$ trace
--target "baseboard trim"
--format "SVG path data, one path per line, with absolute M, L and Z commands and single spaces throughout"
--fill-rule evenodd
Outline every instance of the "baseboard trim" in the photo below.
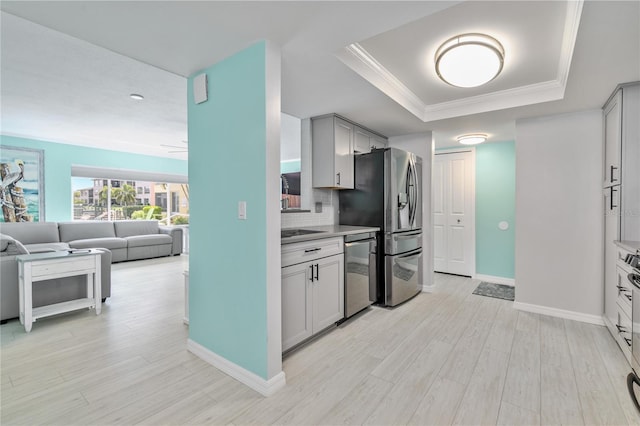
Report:
M 538 305 L 529 304 L 518 302 L 514 302 L 513 307 L 518 310 L 535 313 L 572 320 L 598 325 L 605 325 L 602 316 L 583 313 Z
M 286 385 L 285 373 L 282 371 L 272 378 L 267 380 L 250 371 L 245 369 L 213 352 L 190 339 L 187 340 L 187 349 L 192 353 L 218 369 L 266 397 L 271 396 Z
M 515 287 L 515 279 L 481 274 L 476 274 L 474 278 L 483 281 L 497 284 L 501 284 L 510 286 Z
M 435 289 L 435 285 L 431 284 L 432 285 L 423 285 L 421 291 L 427 293 L 432 293 Z

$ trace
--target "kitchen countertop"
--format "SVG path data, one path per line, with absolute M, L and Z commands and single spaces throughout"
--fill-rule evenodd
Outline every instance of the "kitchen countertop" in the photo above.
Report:
M 301 229 L 319 231 L 323 231 L 317 233 L 281 238 L 281 244 L 287 244 L 305 241 L 321 239 L 347 235 L 371 232 L 376 232 L 380 230 L 378 227 L 354 226 L 342 225 L 328 225 L 324 226 L 302 226 L 291 228 L 282 228 L 285 229 Z
M 630 252 L 635 252 L 640 249 L 640 241 L 636 241 L 624 240 L 622 241 L 614 241 L 615 244 L 624 249 Z

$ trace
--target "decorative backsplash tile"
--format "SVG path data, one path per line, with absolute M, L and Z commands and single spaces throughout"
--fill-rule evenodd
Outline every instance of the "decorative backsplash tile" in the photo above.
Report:
M 299 213 L 289 213 L 281 214 L 281 228 L 286 228 L 310 226 L 332 225 L 338 222 L 337 219 L 338 195 L 335 191 L 323 189 L 313 189 L 312 193 L 311 208 L 311 212 Z M 322 213 L 315 213 L 315 202 L 322 202 Z

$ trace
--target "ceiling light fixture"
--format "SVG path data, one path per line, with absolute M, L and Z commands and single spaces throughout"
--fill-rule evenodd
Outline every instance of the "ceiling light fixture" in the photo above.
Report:
M 133 93 L 129 95 L 130 97 L 131 98 L 135 100 L 143 100 L 145 96 L 138 94 Z
M 457 141 L 462 144 L 467 145 L 472 145 L 479 144 L 486 141 L 488 136 L 485 134 L 468 134 L 457 137 Z
M 492 81 L 501 71 L 504 63 L 504 49 L 500 42 L 494 38 L 483 34 L 475 33 L 469 33 L 453 37 L 444 42 L 437 50 L 435 56 L 435 68 L 438 75 L 444 82 L 457 87 L 476 87 Z

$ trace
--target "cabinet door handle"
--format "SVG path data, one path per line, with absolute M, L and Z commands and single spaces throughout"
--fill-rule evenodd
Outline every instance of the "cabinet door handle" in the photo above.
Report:
M 627 345 L 630 347 L 632 346 L 632 340 L 628 338 L 624 337 L 624 339 Z
M 314 265 L 310 265 L 311 272 L 310 281 L 313 282 L 314 282 L 314 273 L 313 269 Z
M 336 174 L 337 178 L 337 185 L 340 185 L 341 178 L 340 174 L 341 176 L 341 173 L 338 173 Z
M 321 250 L 321 248 L 317 247 L 318 248 L 309 249 L 305 249 L 304 252 L 307 253 L 315 252 Z
M 319 264 L 317 264 L 315 265 L 316 271 L 315 280 L 318 281 L 319 279 Z
M 618 331 L 618 333 L 621 333 L 626 332 L 626 329 L 623 327 L 617 324 L 615 326 Z
M 618 167 L 611 165 L 610 168 L 610 182 L 617 182 L 618 180 L 619 179 L 614 179 L 613 174 L 614 174 L 614 170 L 617 170 L 618 168 Z
M 625 293 L 624 296 L 630 301 L 632 301 L 632 295 L 628 294 Z
M 618 190 L 611 187 L 610 190 L 611 190 L 610 195 L 610 210 L 614 210 L 613 209 L 618 207 L 618 205 L 614 205 L 613 196 L 614 198 L 614 192 L 617 192 Z
M 629 292 L 629 288 L 628 290 L 627 288 L 623 286 L 617 285 L 616 287 L 619 291 L 624 293 L 625 292 Z

